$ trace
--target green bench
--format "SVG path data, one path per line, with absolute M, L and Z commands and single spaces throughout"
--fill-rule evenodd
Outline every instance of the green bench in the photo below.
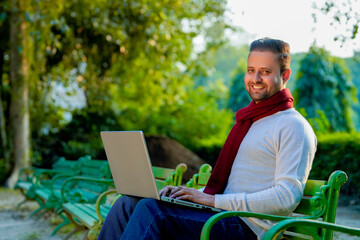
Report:
M 96 203 L 87 203 L 73 202 L 69 201 L 63 204 L 63 211 L 67 217 L 76 227 L 67 235 L 66 239 L 68 239 L 70 236 L 79 231 L 85 231 L 85 234 L 87 234 L 87 238 L 91 240 L 96 239 L 99 233 L 103 223 L 107 215 L 110 210 L 112 203 L 119 197 L 122 195 L 116 194 L 116 190 L 112 189 L 102 193 L 97 199 Z M 180 164 L 174 169 L 165 168 L 159 167 L 153 167 L 153 171 L 156 181 L 156 185 L 159 190 L 168 185 L 179 186 L 181 185 L 183 173 L 187 170 L 187 166 L 184 164 Z M 110 195 L 117 196 L 113 198 L 113 201 L 105 201 Z M 66 199 L 66 193 L 62 196 Z M 91 181 L 95 181 L 94 179 Z
M 299 205 L 294 212 L 295 214 L 289 217 L 263 214 L 259 213 L 235 211 L 227 211 L 216 214 L 207 221 L 202 229 L 201 240 L 205 240 L 209 239 L 212 226 L 217 222 L 224 218 L 237 216 L 240 217 L 248 217 L 266 219 L 273 221 L 281 221 L 289 219 L 317 219 L 329 223 L 334 223 L 335 220 L 340 189 L 342 185 L 346 183 L 347 179 L 346 173 L 338 170 L 332 173 L 327 181 L 315 180 L 307 180 L 304 191 L 304 195 Z M 290 228 L 283 234 L 286 239 L 306 239 L 306 235 L 309 231 L 318 233 L 322 238 L 320 239 L 332 239 L 333 233 L 330 229 L 325 228 L 319 232 L 316 225 L 310 226 L 307 223 L 305 228 L 295 224 L 294 227 Z
M 360 228 L 349 227 L 337 224 L 320 221 L 315 220 L 303 219 L 288 219 L 278 223 L 268 230 L 263 239 L 264 240 L 274 240 L 281 236 L 282 233 L 288 229 L 294 228 L 294 227 L 298 228 L 300 227 L 306 229 L 307 227 L 310 231 L 305 235 L 311 237 L 307 239 L 321 240 L 328 239 L 333 239 L 331 238 L 325 238 L 319 235 L 319 232 L 325 232 L 323 231 L 329 232 L 329 231 L 333 232 L 333 231 L 345 233 L 349 235 L 356 236 L 360 236 Z M 315 228 L 318 231 L 314 231 Z
M 19 189 L 24 196 L 25 197 L 24 201 L 20 202 L 17 207 L 19 208 L 21 204 L 25 203 L 28 200 L 35 200 L 36 195 L 35 194 L 35 185 L 41 181 L 43 185 L 50 185 L 51 180 L 55 175 L 59 174 L 76 175 L 80 173 L 79 161 L 73 160 L 67 160 L 63 157 L 61 157 L 53 164 L 51 169 L 45 169 L 33 167 L 29 167 L 23 168 L 19 171 L 19 178 L 14 188 Z
M 33 195 L 32 197 L 38 202 L 39 206 L 30 216 L 34 216 L 46 210 L 53 210 L 60 211 L 62 206 L 63 200 L 61 192 L 64 183 L 70 178 L 75 176 L 86 177 L 92 177 L 98 179 L 111 179 L 110 169 L 107 161 L 103 160 L 97 160 L 93 159 L 89 156 L 79 158 L 76 166 L 80 171 L 75 173 L 70 171 L 65 173 L 61 172 L 45 171 L 39 172 L 36 176 L 36 181 L 34 185 Z M 96 187 L 92 184 L 84 184 L 80 186 L 78 185 L 68 186 L 69 195 L 72 194 L 71 201 L 89 201 L 96 202 L 96 195 L 89 196 L 91 195 L 81 194 L 86 188 L 95 193 L 100 193 L 108 189 L 109 184 L 102 184 L 101 187 L 97 186 Z

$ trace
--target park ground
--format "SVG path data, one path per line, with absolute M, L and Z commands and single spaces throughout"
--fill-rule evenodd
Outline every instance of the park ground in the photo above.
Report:
M 38 219 L 29 218 L 32 211 L 38 207 L 37 203 L 29 201 L 24 204 L 18 209 L 16 209 L 17 204 L 24 200 L 24 198 L 20 192 L 15 190 L 0 188 L 0 240 L 62 240 L 71 229 L 67 228 L 61 231 L 54 236 L 50 235 L 55 226 L 59 223 L 60 219 L 55 215 L 51 214 L 45 214 Z M 336 219 L 336 223 L 348 226 L 356 227 L 360 227 L 360 204 L 356 204 L 356 202 L 347 199 L 340 201 Z M 360 240 L 360 237 L 356 237 L 338 234 L 333 239 L 340 240 L 353 240 L 355 239 Z M 78 240 L 82 239 L 82 234 L 77 234 L 70 238 L 70 240 Z

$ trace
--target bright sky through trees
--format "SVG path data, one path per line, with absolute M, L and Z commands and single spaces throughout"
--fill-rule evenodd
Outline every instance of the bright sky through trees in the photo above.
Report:
M 316 41 L 316 46 L 324 47 L 334 55 L 341 57 L 348 57 L 352 56 L 354 50 L 360 51 L 360 36 L 358 35 L 356 39 L 346 42 L 343 47 L 340 47 L 341 43 L 333 40 L 337 34 L 345 32 L 345 28 L 350 26 L 340 26 L 336 28 L 330 25 L 331 21 L 330 17 L 326 16 L 312 8 L 314 0 L 303 0 L 299 1 L 291 0 L 272 0 L 274 1 L 262 0 L 242 1 L 236 0 L 228 0 L 228 9 L 227 16 L 230 18 L 233 25 L 241 27 L 247 32 L 251 34 L 248 42 L 261 37 L 269 37 L 282 39 L 290 43 L 292 52 L 307 52 L 310 45 Z M 352 0 L 353 4 L 353 9 L 360 9 L 360 1 L 356 1 Z M 317 14 L 317 22 L 315 24 L 311 15 L 316 12 Z M 324 1 L 318 1 L 318 7 Z

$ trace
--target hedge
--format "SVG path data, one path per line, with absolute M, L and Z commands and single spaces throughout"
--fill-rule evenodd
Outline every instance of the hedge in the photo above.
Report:
M 342 188 L 342 194 L 360 196 L 360 170 L 359 166 L 360 160 L 360 133 L 355 132 L 353 133 L 336 133 L 318 136 L 318 145 L 317 150 L 310 175 L 310 178 L 317 179 L 327 179 L 330 173 L 335 170 L 342 170 L 346 172 L 349 178 L 347 183 Z

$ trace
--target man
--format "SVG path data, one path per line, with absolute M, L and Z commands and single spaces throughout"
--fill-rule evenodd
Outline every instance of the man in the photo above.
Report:
M 236 116 L 237 122 L 233 127 L 226 141 L 207 185 L 203 191 L 181 187 L 168 186 L 160 191 L 161 197 L 165 195 L 173 198 L 191 201 L 231 211 L 246 211 L 280 215 L 290 215 L 301 199 L 304 187 L 309 174 L 316 149 L 317 142 L 315 135 L 307 121 L 292 107 L 293 99 L 289 90 L 285 86 L 291 75 L 290 64 L 291 60 L 288 44 L 280 40 L 265 38 L 254 41 L 251 45 L 247 63 L 247 70 L 244 81 L 246 89 L 253 101 L 246 107 L 239 110 Z M 115 203 L 106 219 L 98 239 L 157 239 L 198 239 L 203 225 L 214 213 L 185 207 L 180 207 L 164 203 L 151 199 L 144 199 L 140 200 L 123 196 Z M 224 219 L 214 226 L 211 235 L 212 239 L 252 239 L 261 238 L 274 223 L 261 219 L 232 217 Z

